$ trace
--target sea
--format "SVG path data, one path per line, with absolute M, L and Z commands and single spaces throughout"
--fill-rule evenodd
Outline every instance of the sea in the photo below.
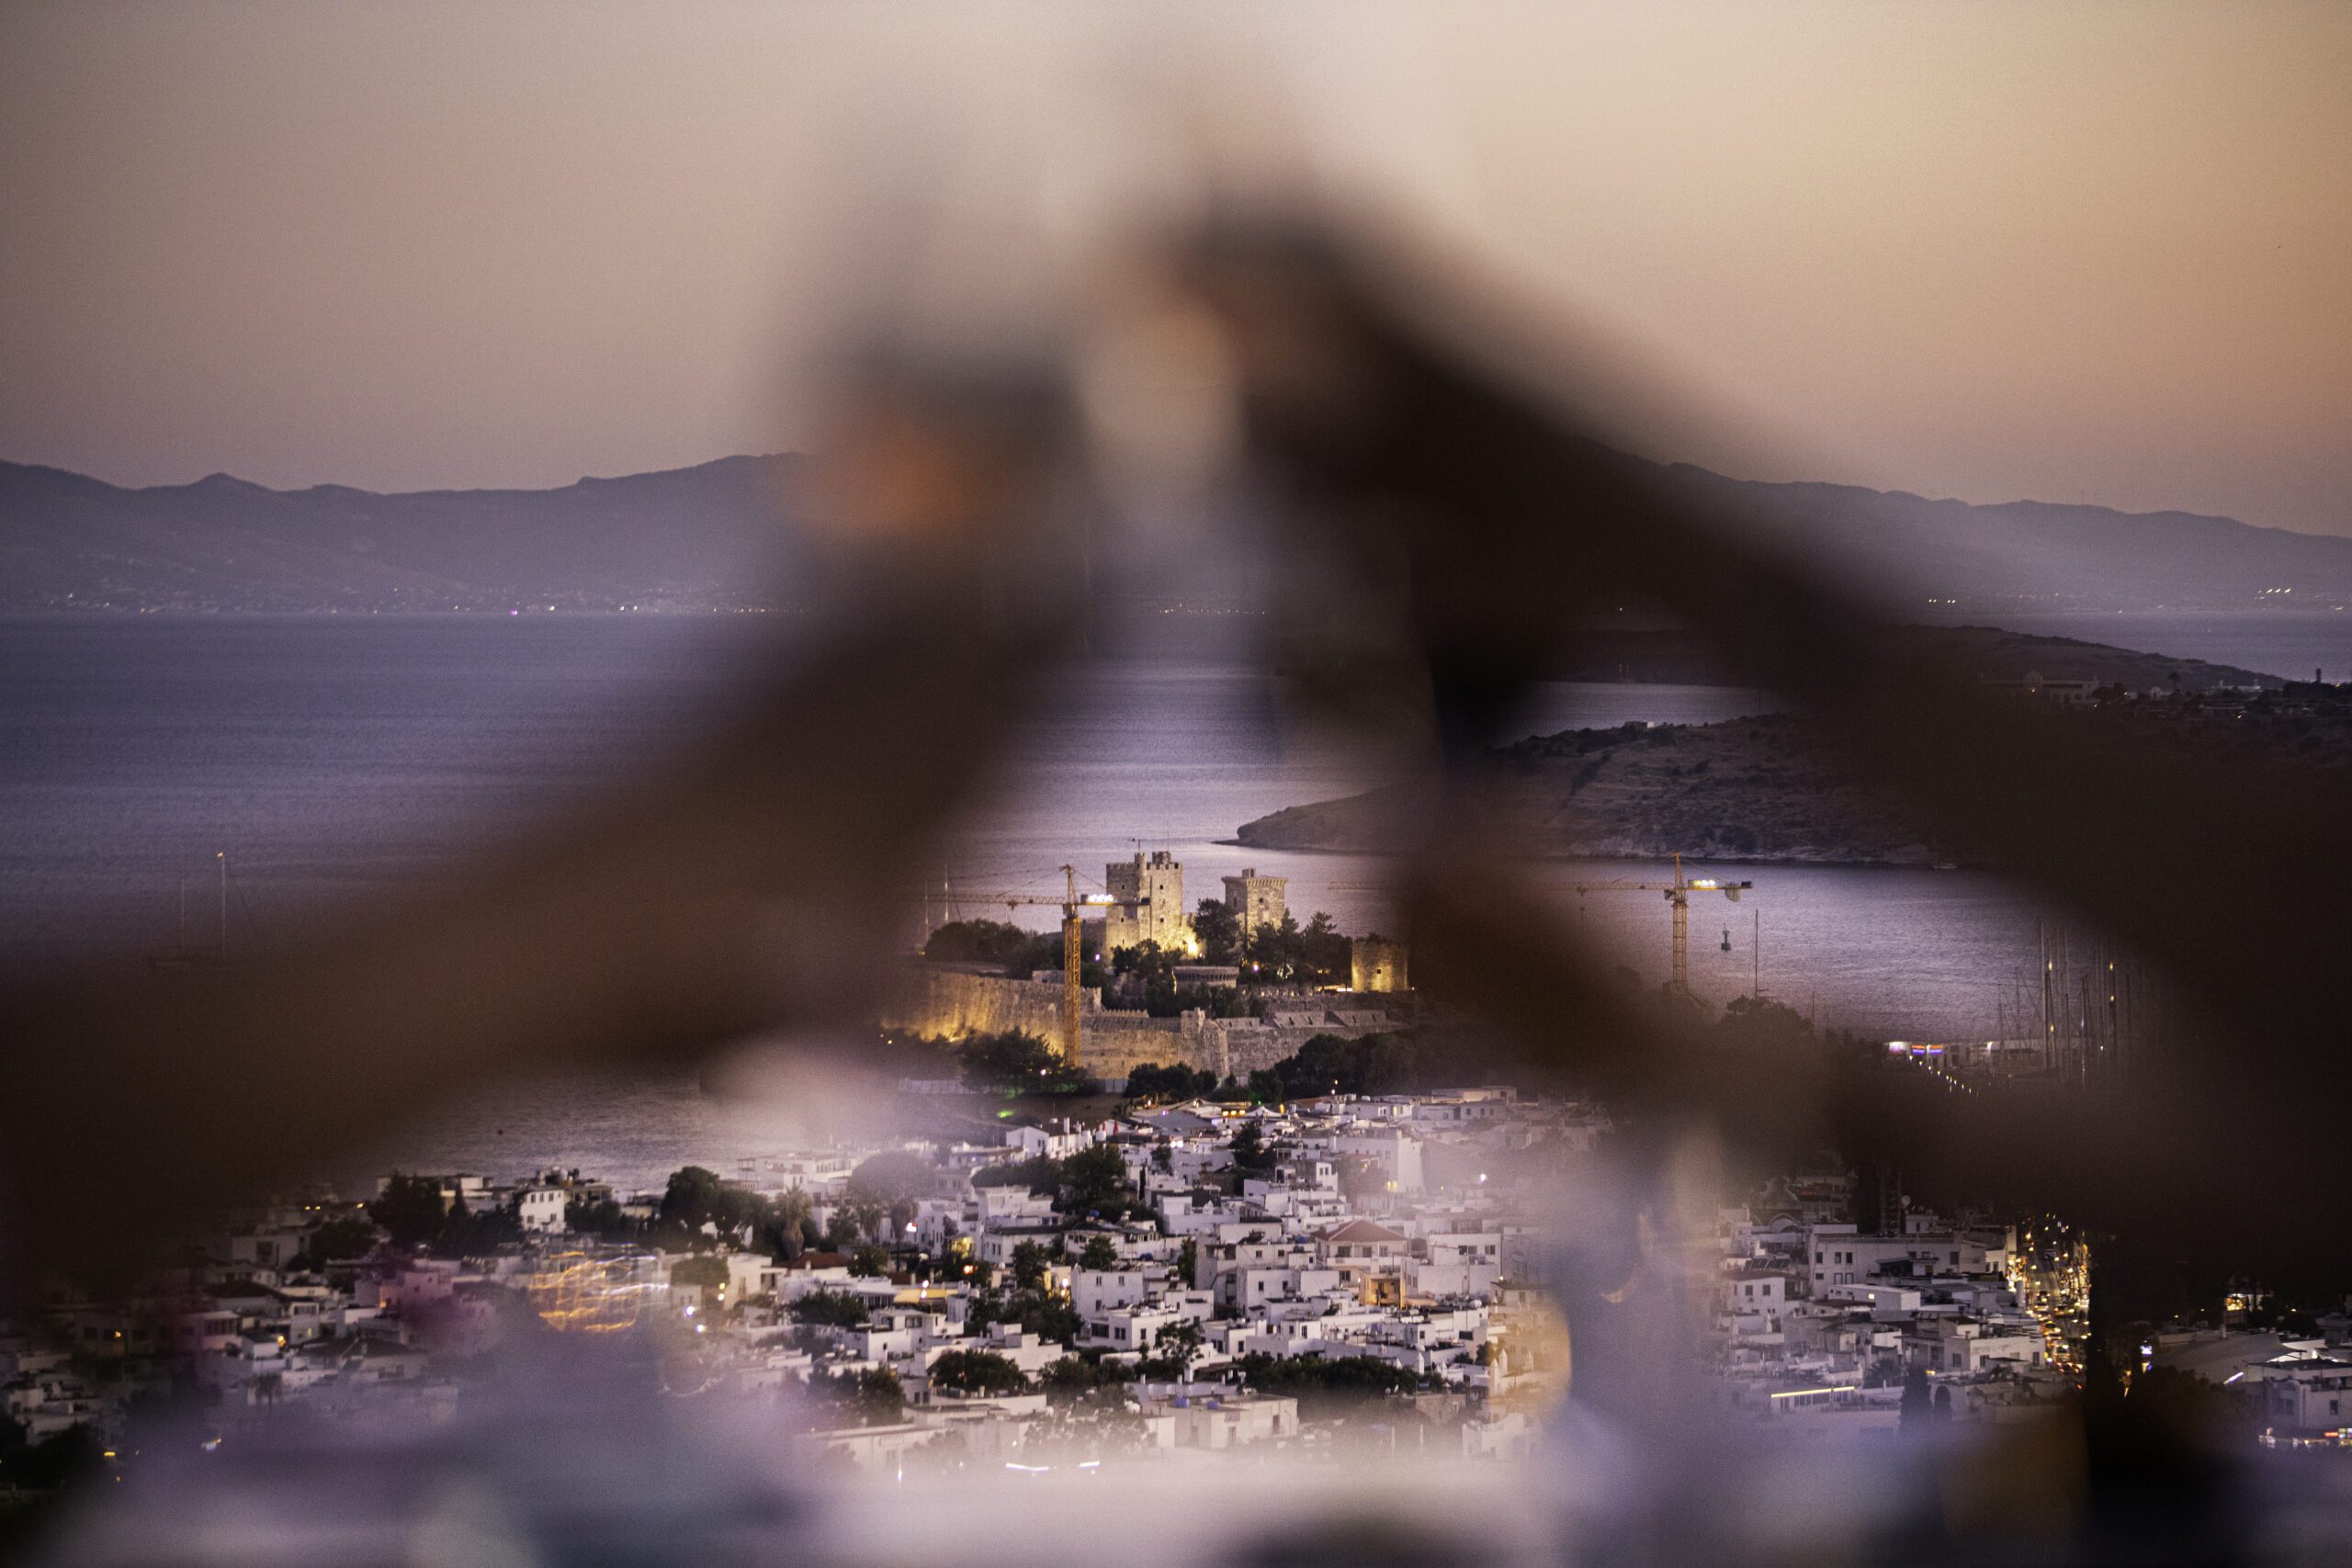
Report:
M 113 964 L 128 975 L 146 953 L 219 941 L 224 921 L 232 953 L 268 947 L 371 897 L 447 877 L 492 844 L 580 807 L 721 721 L 752 674 L 792 657 L 790 639 L 759 616 L 88 616 L 0 617 L 0 963 L 18 973 Z M 1098 886 L 1106 863 L 1164 848 L 1183 864 L 1188 900 L 1216 895 L 1219 876 L 1247 868 L 1286 877 L 1300 918 L 1325 909 L 1348 930 L 1395 929 L 1374 858 L 1248 850 L 1231 841 L 1238 824 L 1274 809 L 1366 787 L 1366 763 L 1301 718 L 1289 685 L 1259 663 L 1195 646 L 1182 657 L 1103 658 L 1068 673 L 1024 723 L 1011 766 L 909 907 L 910 937 L 923 913 L 1006 918 L 996 894 L 1057 889 L 1064 863 Z M 1894 1040 L 1983 1037 L 2034 954 L 2041 909 L 2030 896 L 1975 872 L 1694 864 L 1756 883 L 1737 905 L 1712 899 L 1692 906 L 1691 986 L 1718 1004 L 1758 987 L 1832 1027 Z M 371 1159 L 504 1176 L 555 1165 L 643 1183 L 688 1160 L 726 1168 L 826 1135 L 753 1094 L 712 1093 L 695 1078 L 516 1084 L 387 1135 Z M 2352 672 L 2352 616 L 2014 617 L 2018 627 L 2274 671 Z M 1708 722 L 1769 709 L 1770 696 L 1737 688 L 1558 682 L 1539 691 L 1511 728 L 1523 735 L 1634 722 Z M 1669 929 L 1662 900 L 1567 893 L 1571 882 L 1657 874 L 1649 863 L 1580 861 L 1535 866 L 1581 940 L 1655 983 L 1666 971 Z M 1027 906 L 1017 916 L 1042 929 L 1053 913 Z

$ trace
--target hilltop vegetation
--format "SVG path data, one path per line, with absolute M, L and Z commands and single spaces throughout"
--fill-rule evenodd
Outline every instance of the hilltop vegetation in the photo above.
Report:
M 1707 860 L 1894 865 L 1938 864 L 1961 858 L 1896 803 L 1867 789 L 1814 723 L 1799 716 L 1782 715 L 1701 726 L 1626 726 L 1537 737 L 1494 751 L 1477 784 L 1480 812 L 1527 854 L 1642 859 L 1681 853 Z M 2136 739 L 2243 769 L 2251 788 L 2271 772 L 2352 776 L 2352 705 L 2266 699 L 2208 705 L 2194 699 L 2116 704 L 2078 715 L 2085 725 L 2128 727 Z M 1287 808 L 1241 826 L 1239 840 L 1257 848 L 1376 852 L 1387 844 L 1398 803 L 1386 791 Z
M 1627 726 L 1536 738 L 1499 750 L 1482 785 L 1484 808 L 1498 821 L 1510 824 L 1532 854 L 1639 858 L 1680 852 L 1709 859 L 1927 865 L 1950 858 L 1899 812 L 1870 794 L 1819 746 L 1807 721 L 1784 715 L 1705 726 Z M 1283 809 L 1243 825 L 1238 837 L 1250 847 L 1369 852 L 1385 840 L 1393 803 L 1386 791 Z

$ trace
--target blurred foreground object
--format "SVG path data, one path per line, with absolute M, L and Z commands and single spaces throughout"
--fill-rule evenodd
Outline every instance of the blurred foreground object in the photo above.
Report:
M 5 1145 L 23 1261 L 118 1273 L 207 1206 L 293 1171 L 371 1124 L 492 1081 L 571 1064 L 686 1059 L 757 1027 L 854 1027 L 887 977 L 891 900 L 930 861 L 966 782 L 999 753 L 1010 705 L 1074 645 L 1071 507 L 1091 467 L 1197 471 L 1241 439 L 1277 574 L 1269 601 L 1312 608 L 1281 630 L 1328 714 L 1385 739 L 1404 788 L 1392 835 L 1412 882 L 1416 969 L 1434 993 L 1622 1107 L 1634 1129 L 1610 1182 L 1562 1199 L 1546 1269 L 1575 1347 L 1574 1404 L 1537 1461 L 1560 1487 L 1518 1512 L 1446 1523 L 1445 1542 L 1502 1560 L 1583 1549 L 1596 1560 L 2203 1560 L 2228 1551 L 2236 1521 L 2221 1472 L 2188 1462 L 2160 1507 L 2136 1482 L 2152 1461 L 2096 1397 L 2052 1432 L 2007 1434 L 1976 1456 L 1908 1452 L 1809 1480 L 1811 1513 L 1786 1506 L 1804 1463 L 1744 1444 L 1693 1387 L 1690 1235 L 1721 1150 L 1901 1149 L 1909 1168 L 1951 1187 L 2035 1200 L 2126 1236 L 2184 1222 L 2230 1225 L 2278 1264 L 2352 1245 L 2352 1173 L 2335 1126 L 2352 1073 L 2321 987 L 2335 934 L 2292 903 L 2232 897 L 2283 859 L 2322 887 L 2352 875 L 2352 821 L 2326 792 L 2166 761 L 1992 703 L 1961 677 L 1883 638 L 1867 611 L 1660 489 L 1530 373 L 1573 383 L 1577 355 L 1511 317 L 1475 280 L 1316 229 L 1215 225 L 1164 257 L 1177 311 L 1115 340 L 1079 393 L 916 355 L 851 378 L 825 482 L 837 594 L 810 651 L 720 744 L 456 895 L 198 987 L 129 998 L 60 992 L 10 1003 Z M 1815 1042 L 1736 1052 L 1600 984 L 1481 812 L 1474 764 L 1578 616 L 1632 593 L 1679 613 L 1750 673 L 1826 721 L 1861 774 L 1981 856 L 2158 957 L 2194 996 L 2208 1022 L 2126 1085 L 2073 1100 L 1988 1105 Z M 220 1561 L 725 1561 L 775 1554 L 873 1561 L 874 1538 L 795 1533 L 808 1506 L 788 1472 L 702 1470 L 695 1443 L 639 1418 L 667 1395 L 593 1362 L 556 1362 L 547 1379 L 612 1383 L 594 1412 L 547 1397 L 448 1440 L 481 1461 L 461 1484 L 437 1440 L 317 1459 L 337 1492 L 364 1466 L 410 1479 L 344 1531 L 306 1538 L 281 1490 L 303 1461 L 282 1454 L 219 1479 L 185 1470 L 203 1538 L 92 1532 L 66 1561 L 163 1562 L 197 1544 Z M 1350 1477 L 1316 1479 L 1329 1513 L 1268 1513 L 1158 1549 L 1170 1561 L 1443 1561 Z M 1097 1497 L 1062 1515 L 1069 1557 L 1100 1556 L 1125 1500 Z M 938 1561 L 937 1520 L 877 1505 L 907 1562 Z M 2306 1201 L 2286 1206 L 2233 1179 L 2256 1161 Z M 536 1424 L 563 1434 L 556 1474 L 533 1467 Z M 1155 363 L 1197 395 L 1154 412 Z M 1064 402 L 1082 402 L 1103 447 L 1084 447 Z

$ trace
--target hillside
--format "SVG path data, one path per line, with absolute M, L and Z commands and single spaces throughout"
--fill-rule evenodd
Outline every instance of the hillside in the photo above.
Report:
M 692 608 L 791 601 L 790 550 L 798 458 L 736 457 L 682 469 L 581 481 L 557 489 L 374 492 L 332 485 L 278 491 L 220 474 L 186 485 L 130 489 L 53 468 L 0 462 L 0 606 L 310 610 L 414 608 L 502 609 L 516 604 Z M 2352 538 L 2302 535 L 2179 512 L 2143 514 L 2032 502 L 1976 505 L 1832 484 L 1758 484 L 1680 466 L 1657 468 L 1659 481 L 1900 614 L 1931 601 L 1993 615 L 2023 608 L 2248 608 L 2352 602 Z M 1178 558 L 1123 563 L 1136 581 L 1114 591 L 1179 598 L 1245 598 L 1254 585 L 1224 551 L 1192 551 Z M 1620 641 L 1589 650 L 1588 677 L 1648 660 L 1653 653 Z M 1688 660 L 1694 645 L 1665 642 L 1656 656 Z
M 1860 788 L 1803 716 L 1781 715 L 1702 726 L 1641 726 L 1569 731 L 1499 747 L 1477 785 L 1481 816 L 1503 827 L 1529 853 L 1648 858 L 1679 852 L 1709 859 L 1884 864 L 1931 864 L 1953 858 L 1912 821 Z M 2232 667 L 1980 627 L 1909 627 L 1902 631 L 1991 680 L 2013 680 L 2031 671 L 2052 679 L 2090 679 L 2143 690 L 2200 689 L 2223 685 L 2280 687 L 2279 679 Z M 1287 807 L 1241 825 L 1236 838 L 1244 846 L 1272 850 L 1376 852 L 1386 846 L 1393 802 L 1384 791 Z
M 1826 483 L 1770 483 L 1733 479 L 1683 464 L 1660 469 L 1664 482 L 1826 572 L 1897 607 L 1947 600 L 1986 608 L 2255 608 L 2280 602 L 2271 592 L 2291 588 L 2293 604 L 2317 608 L 2352 601 L 2352 538 L 2254 526 L 2230 518 L 2177 512 L 2132 513 L 2103 507 L 2028 501 L 1979 504 Z
M 1478 785 L 1479 817 L 1510 833 L 1516 847 L 1534 855 L 1647 858 L 1679 852 L 1704 859 L 1926 865 L 1951 858 L 1916 829 L 1849 780 L 1833 759 L 1815 743 L 1810 724 L 1792 715 L 1714 725 L 1580 730 L 1532 739 L 1503 750 Z M 1386 846 L 1392 804 L 1385 791 L 1284 809 L 1241 826 L 1238 841 L 1251 848 L 1375 852 Z
M 679 470 L 580 481 L 555 490 L 448 491 L 382 494 L 334 485 L 277 491 L 220 473 L 187 485 L 127 489 L 53 468 L 0 463 L 0 608 L 64 607 L 282 610 L 504 609 L 518 604 L 559 604 L 568 608 L 707 608 L 775 602 L 789 594 L 790 508 L 798 459 L 781 456 L 733 457 Z

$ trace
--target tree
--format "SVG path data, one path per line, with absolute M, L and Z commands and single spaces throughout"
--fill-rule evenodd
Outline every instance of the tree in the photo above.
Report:
M 1080 1253 L 1076 1267 L 1092 1271 L 1114 1270 L 1120 1266 L 1120 1257 L 1113 1241 L 1106 1235 L 1098 1235 L 1089 1238 Z
M 1197 905 L 1193 923 L 1195 936 L 1200 944 L 1204 962 L 1214 964 L 1234 964 L 1240 960 L 1242 944 L 1238 916 L 1229 905 L 1219 899 L 1203 899 Z
M 1195 1276 L 1197 1265 L 1197 1243 L 1195 1238 L 1187 1236 L 1180 1247 L 1177 1265 L 1179 1278 L 1183 1289 L 1195 1289 Z
M 1016 1031 L 970 1036 L 956 1048 L 965 1081 L 975 1088 L 999 1092 L 1073 1092 L 1084 1087 L 1084 1076 L 1038 1036 Z
M 521 1238 L 521 1224 L 514 1208 L 493 1208 L 478 1213 L 471 1211 L 460 1194 L 455 1198 L 431 1248 L 437 1257 L 453 1258 L 481 1256 Z
M 796 1186 L 768 1200 L 755 1235 L 756 1245 L 771 1255 L 788 1260 L 797 1258 L 806 1247 L 806 1235 L 813 1216 L 813 1201 L 805 1190 Z
M 986 1168 L 974 1173 L 970 1179 L 975 1188 L 1025 1186 L 1034 1193 L 1051 1194 L 1058 1191 L 1062 1184 L 1062 1165 L 1049 1156 L 1038 1155 L 1028 1158 Z
M 303 1252 L 316 1264 L 352 1259 L 364 1257 L 375 1247 L 380 1234 L 376 1224 L 363 1216 L 345 1216 L 325 1221 L 311 1232 L 304 1244 Z
M 1193 1092 L 1193 1076 L 1190 1069 L 1181 1065 L 1164 1067 L 1155 1064 L 1143 1064 L 1131 1068 L 1126 1075 L 1126 1095 L 1132 1099 L 1148 1100 L 1165 1100 L 1183 1098 Z
M 1027 1387 L 1027 1380 L 1012 1360 L 1001 1354 L 984 1350 L 948 1350 L 937 1358 L 930 1368 L 930 1379 L 933 1385 L 965 1396 L 1014 1393 Z
M 819 1371 L 811 1373 L 805 1388 L 820 1416 L 836 1424 L 883 1425 L 898 1421 L 904 1410 L 904 1391 L 896 1374 L 885 1367 L 862 1371 L 833 1374 Z
M 1272 1168 L 1278 1156 L 1263 1144 L 1261 1129 L 1254 1120 L 1246 1122 L 1230 1143 L 1229 1149 L 1236 1168 L 1245 1174 L 1257 1174 Z
M 567 1228 L 576 1233 L 607 1238 L 625 1235 L 635 1228 L 635 1224 L 616 1201 L 609 1198 L 594 1201 L 576 1195 L 566 1201 L 565 1220 Z
M 1164 1381 L 1178 1381 L 1184 1377 L 1200 1351 L 1202 1337 L 1199 1324 L 1185 1319 L 1170 1325 L 1160 1334 L 1154 1355 L 1139 1363 L 1137 1370 L 1146 1377 Z
M 1049 1404 L 1060 1410 L 1077 1406 L 1101 1407 L 1115 1403 L 1132 1374 L 1116 1365 L 1078 1355 L 1067 1355 L 1046 1365 L 1038 1373 L 1038 1385 L 1045 1391 Z
M 1050 1260 L 1045 1248 L 1035 1240 L 1023 1240 L 1015 1245 L 1011 1257 L 1011 1270 L 1016 1287 L 1025 1292 L 1041 1288 L 1046 1278 Z
M 1304 962 L 1302 933 L 1294 916 L 1286 911 L 1279 924 L 1260 926 L 1246 934 L 1240 945 L 1240 961 L 1247 971 L 1257 977 L 1283 983 L 1296 976 Z
M 1164 1175 L 1172 1175 L 1172 1155 L 1170 1141 L 1162 1136 L 1154 1145 L 1151 1157 L 1153 1170 Z
M 1081 1331 L 1082 1325 L 1074 1308 L 1067 1300 L 1037 1291 L 1018 1293 L 1012 1304 L 1011 1319 L 1019 1323 L 1023 1332 L 1034 1334 L 1045 1341 L 1067 1345 L 1074 1342 Z
M 879 1246 L 868 1243 L 860 1245 L 853 1251 L 849 1265 L 850 1271 L 854 1276 L 885 1278 L 890 1271 L 890 1258 L 888 1253 Z
M 1340 985 L 1352 977 L 1352 945 L 1349 936 L 1339 931 L 1331 916 L 1317 910 L 1300 935 L 1301 966 L 1306 977 L 1321 985 Z
M 1257 1103 L 1280 1103 L 1287 1099 L 1287 1094 L 1283 1081 L 1278 1073 L 1271 1069 L 1258 1069 L 1252 1071 L 1248 1081 L 1246 1093 L 1249 1099 Z
M 928 1159 L 912 1152 L 893 1150 L 875 1155 L 854 1167 L 846 1183 L 845 1193 L 854 1201 L 876 1204 L 887 1210 L 928 1196 L 936 1186 L 937 1168 Z
M 671 1174 L 657 1213 L 660 1219 L 696 1231 L 707 1224 L 722 1235 L 734 1233 L 760 1219 L 763 1206 L 757 1195 L 706 1168 L 689 1166 Z
M 1329 1092 L 1363 1093 L 1372 1048 L 1368 1040 L 1351 1040 L 1324 1032 L 1307 1039 L 1293 1055 L 1275 1065 L 1274 1070 L 1287 1099 L 1307 1098 Z
M 438 1180 L 424 1177 L 413 1177 L 395 1172 L 389 1179 L 382 1193 L 367 1206 L 370 1218 L 384 1230 L 395 1245 L 407 1249 L 437 1237 L 447 1216 Z
M 1033 933 L 1007 922 L 979 919 L 950 922 L 934 930 L 924 942 L 923 956 L 930 961 L 944 963 L 982 963 L 1004 964 L 1024 954 L 1033 942 Z
M 797 1322 L 809 1325 L 838 1327 L 862 1327 L 869 1321 L 867 1308 L 860 1296 L 850 1292 L 819 1289 L 808 1292 L 789 1303 L 787 1310 Z
M 1123 1215 L 1130 1206 L 1133 1192 L 1124 1159 L 1115 1145 L 1098 1144 L 1069 1156 L 1062 1162 L 1062 1179 L 1069 1193 L 1069 1206 L 1073 1213 Z
M 1298 1397 L 1303 1417 L 1311 1407 L 1325 1414 L 1418 1388 L 1419 1378 L 1392 1364 L 1373 1357 L 1322 1358 L 1304 1357 L 1279 1358 L 1254 1352 L 1242 1358 L 1239 1365 L 1248 1385 L 1263 1393 Z
M 670 1274 L 670 1282 L 673 1288 L 698 1288 L 714 1296 L 722 1292 L 730 1276 L 726 1261 L 714 1254 L 706 1253 L 687 1257 L 673 1266 Z
M 832 1250 L 846 1252 L 858 1244 L 861 1235 L 856 1217 L 848 1208 L 836 1208 L 828 1220 L 824 1234 L 827 1244 Z

